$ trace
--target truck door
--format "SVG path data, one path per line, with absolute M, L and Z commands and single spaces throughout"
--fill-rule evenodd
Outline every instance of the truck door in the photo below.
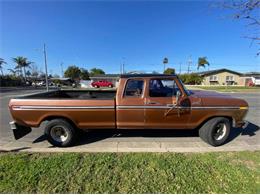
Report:
M 144 111 L 144 80 L 140 78 L 136 78 L 136 79 L 132 78 L 134 79 L 128 79 L 126 82 L 125 87 L 123 92 L 122 90 L 122 96 L 119 98 L 117 98 L 117 108 L 116 112 L 117 124 L 117 128 L 144 128 L 144 118 L 145 120 Z
M 185 128 L 190 116 L 190 108 L 188 100 L 184 102 L 186 107 L 183 110 L 182 106 L 176 106 L 176 100 L 177 90 L 180 93 L 184 93 L 180 89 L 176 82 L 175 78 L 169 78 L 163 79 L 159 78 L 150 79 L 147 89 L 148 92 L 145 101 L 145 128 L 163 128 L 167 129 L 176 128 Z

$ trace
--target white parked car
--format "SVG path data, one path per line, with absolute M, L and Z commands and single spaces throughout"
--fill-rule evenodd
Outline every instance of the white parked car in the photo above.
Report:
M 253 77 L 251 78 L 254 85 L 256 86 L 260 86 L 260 77 Z
M 79 82 L 81 88 L 93 88 L 91 84 L 93 82 L 90 80 L 80 80 L 80 84 Z

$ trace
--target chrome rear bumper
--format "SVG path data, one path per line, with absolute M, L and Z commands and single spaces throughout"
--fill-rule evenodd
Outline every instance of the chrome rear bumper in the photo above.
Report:
M 29 127 L 23 126 L 18 124 L 14 121 L 10 121 L 12 122 L 9 122 L 10 127 L 13 132 L 15 139 L 17 140 L 23 137 L 31 132 L 33 130 Z

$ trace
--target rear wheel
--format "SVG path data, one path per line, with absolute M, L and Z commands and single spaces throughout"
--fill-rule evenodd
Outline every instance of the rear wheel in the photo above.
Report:
M 109 88 L 112 88 L 113 86 L 114 85 L 109 85 Z
M 208 121 L 200 128 L 199 133 L 200 136 L 202 140 L 213 146 L 218 146 L 223 145 L 226 141 L 230 133 L 230 127 L 231 127 L 229 119 L 228 119 L 224 117 L 217 117 L 212 119 L 211 119 Z
M 45 128 L 45 134 L 47 137 L 47 139 L 52 145 L 60 147 L 65 147 L 70 146 L 75 142 L 76 138 L 76 131 L 73 125 L 72 125 L 67 121 L 63 119 L 55 119 L 48 122 Z

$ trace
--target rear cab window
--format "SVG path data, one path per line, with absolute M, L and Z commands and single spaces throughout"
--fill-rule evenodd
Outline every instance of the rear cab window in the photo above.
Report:
M 127 97 L 141 97 L 143 93 L 144 89 L 144 81 L 139 79 L 129 79 L 127 82 L 125 89 L 124 96 Z

